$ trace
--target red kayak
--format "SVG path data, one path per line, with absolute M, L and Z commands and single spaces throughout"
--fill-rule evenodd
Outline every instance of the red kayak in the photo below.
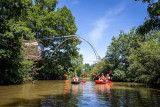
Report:
M 96 84 L 103 84 L 112 83 L 112 81 L 103 81 L 95 80 Z

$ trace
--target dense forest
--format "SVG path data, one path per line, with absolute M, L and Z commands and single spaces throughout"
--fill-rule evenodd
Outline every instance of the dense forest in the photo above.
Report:
M 81 44 L 81 41 L 77 38 L 71 38 L 64 42 L 60 47 L 55 50 L 56 47 L 63 42 L 67 38 L 60 38 L 66 35 L 75 35 L 77 30 L 75 19 L 70 10 L 65 6 L 61 8 L 56 8 L 58 1 L 56 0 L 1 0 L 0 3 L 0 69 L 0 84 L 12 84 L 21 83 L 32 80 L 37 79 L 65 79 L 64 73 L 72 76 L 76 73 L 80 76 L 84 75 L 91 76 L 94 80 L 96 76 L 91 74 L 96 73 L 98 76 L 102 73 L 106 74 L 112 70 L 111 79 L 117 81 L 127 81 L 149 83 L 160 83 L 160 31 L 159 33 L 160 25 L 160 4 L 159 0 L 156 2 L 152 0 L 141 0 L 143 2 L 148 3 L 148 15 L 145 19 L 144 23 L 138 27 L 134 27 L 127 33 L 120 31 L 119 36 L 114 36 L 111 43 L 109 47 L 107 47 L 106 54 L 102 61 L 92 65 L 87 64 L 83 64 L 83 56 L 79 53 L 77 45 Z M 24 40 L 34 40 L 39 41 L 43 44 L 45 49 L 43 52 L 43 60 L 39 61 L 26 59 L 25 56 L 27 51 L 24 45 Z M 140 0 L 135 0 L 135 2 L 141 2 Z

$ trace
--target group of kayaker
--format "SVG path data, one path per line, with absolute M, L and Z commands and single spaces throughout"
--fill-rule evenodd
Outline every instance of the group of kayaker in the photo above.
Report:
M 106 76 L 106 78 L 103 73 L 101 74 L 103 75 L 99 76 L 99 81 L 105 81 L 106 82 L 110 80 L 110 77 L 108 73 Z M 72 79 L 72 81 L 79 81 L 79 78 L 76 73 Z
M 99 76 L 99 81 L 109 81 L 110 79 L 109 73 L 108 75 L 107 73 L 106 78 L 103 73 L 101 74 L 103 75 Z

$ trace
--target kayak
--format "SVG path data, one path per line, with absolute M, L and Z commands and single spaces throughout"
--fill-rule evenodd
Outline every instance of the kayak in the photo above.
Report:
M 103 84 L 112 83 L 112 81 L 103 81 L 95 80 L 96 84 Z
M 72 84 L 80 84 L 82 82 L 80 81 L 71 81 Z

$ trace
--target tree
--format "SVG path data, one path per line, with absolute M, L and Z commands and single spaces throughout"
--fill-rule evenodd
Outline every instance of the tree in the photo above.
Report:
M 0 76 L 0 82 L 3 83 L 19 83 L 24 81 L 28 78 L 29 80 L 29 71 L 30 71 L 32 67 L 32 63 L 31 63 L 23 58 L 23 54 L 21 53 L 23 38 L 24 35 L 27 38 L 33 38 L 33 34 L 30 28 L 27 27 L 26 16 L 27 10 L 28 12 L 27 8 L 31 5 L 32 1 L 30 0 L 13 1 L 9 0 L 1 0 L 0 3 L 0 22 L 1 20 L 0 27 L 0 69 L 1 67 Z
M 160 53 L 159 55 L 160 47 L 160 33 L 157 31 L 153 32 L 151 32 L 147 35 L 151 37 L 146 41 L 144 42 L 139 42 L 140 46 L 139 48 L 135 50 L 131 50 L 131 53 L 129 57 L 128 58 L 130 62 L 130 67 L 128 69 L 130 73 L 136 82 L 153 83 L 160 83 L 160 70 L 159 72 L 160 66 Z
M 110 64 L 107 63 L 105 58 L 104 57 L 101 61 L 95 64 L 91 71 L 91 78 L 94 79 L 98 79 L 98 76 L 102 75 L 100 74 L 103 73 L 104 75 L 108 74 L 111 69 L 111 68 Z M 96 74 L 96 76 L 94 75 L 92 74 Z
M 159 58 L 159 31 L 153 31 L 148 33 L 144 35 L 137 34 L 134 28 L 129 33 L 125 33 L 121 32 L 119 36 L 117 38 L 113 37 L 111 45 L 108 48 L 105 59 L 106 59 L 106 66 L 110 67 L 113 72 L 113 80 L 124 81 L 132 81 L 150 83 L 159 83 L 159 62 L 158 64 Z
M 56 6 L 58 2 L 57 0 L 34 0 L 34 2 L 31 0 L 22 0 L 18 1 L 10 0 L 0 0 L 0 22 L 1 20 L 0 27 L 0 67 L 2 68 L 0 72 L 1 76 L 0 81 L 2 83 L 19 83 L 27 80 L 32 79 L 31 72 L 30 72 L 33 67 L 33 61 L 29 61 L 24 58 L 23 47 L 23 40 L 37 39 L 41 41 L 45 46 L 49 50 L 45 52 L 45 59 L 42 64 L 37 65 L 42 69 L 38 69 L 45 72 L 41 73 L 48 75 L 49 71 L 53 70 L 51 75 L 55 74 L 59 71 L 67 72 L 68 68 L 72 66 L 72 58 L 76 58 L 79 55 L 77 45 L 80 44 L 79 39 L 74 38 L 67 41 L 59 48 L 55 51 L 53 51 L 57 45 L 64 41 L 64 38 L 60 39 L 46 39 L 54 36 L 59 37 L 66 35 L 72 35 L 76 33 L 77 29 L 75 23 L 75 19 L 72 15 L 71 11 L 65 6 L 63 8 L 59 8 L 55 11 Z M 56 77 L 56 75 L 53 76 Z M 40 71 L 39 72 L 41 75 Z
M 128 34 L 124 33 L 120 33 L 119 37 L 115 38 L 113 36 L 113 40 L 111 44 L 108 49 L 105 59 L 106 59 L 106 63 L 105 65 L 109 68 L 110 66 L 113 71 L 112 80 L 121 81 L 131 81 L 149 83 L 158 83 L 159 85 L 160 81 L 159 62 L 159 53 L 160 49 L 159 44 L 160 42 L 159 37 L 160 39 L 160 35 L 159 31 L 153 31 L 148 33 L 144 35 L 137 34 L 133 28 Z M 101 73 L 103 70 L 104 69 L 101 69 Z
M 160 7 L 159 9 L 160 5 L 160 1 L 158 0 L 159 1 L 149 0 L 142 0 L 142 2 L 147 2 L 148 4 L 148 8 L 147 9 L 148 13 L 148 17 L 146 17 L 145 22 L 141 25 L 138 27 L 137 31 L 142 34 L 148 33 L 149 31 L 156 30 L 160 30 Z M 140 0 L 136 0 L 134 1 L 138 1 Z
M 45 51 L 45 59 L 42 65 L 45 65 L 44 69 L 38 72 L 46 72 L 45 68 L 46 69 L 48 69 L 50 68 L 46 62 L 45 60 L 49 61 L 51 66 L 56 70 L 53 71 L 59 72 L 60 75 L 64 75 L 63 74 L 68 72 L 68 69 L 73 69 L 74 64 L 72 63 L 73 61 L 73 59 L 79 58 L 79 54 L 78 49 L 76 46 L 82 42 L 80 40 L 76 38 L 72 38 L 68 39 L 64 38 L 63 37 L 63 36 L 68 35 L 73 35 L 76 33 L 77 29 L 75 23 L 75 19 L 72 15 L 71 11 L 65 6 L 64 7 L 60 9 L 58 8 L 56 12 L 55 12 L 50 16 L 47 16 L 48 19 L 50 17 L 50 20 L 53 20 L 48 22 L 48 27 L 51 27 L 48 29 L 52 29 L 55 30 L 55 36 L 58 37 L 62 37 L 62 38 L 55 39 L 53 38 L 54 39 L 43 40 L 44 44 L 46 44 L 45 47 L 49 49 Z M 57 66 L 61 66 L 63 69 L 60 70 L 60 72 L 58 68 L 57 70 Z M 58 46 L 59 46 L 56 50 L 54 49 Z
M 135 28 L 134 28 L 128 33 L 123 33 L 125 32 L 121 31 L 118 37 L 117 38 L 113 37 L 112 40 L 111 45 L 109 46 L 107 51 L 106 54 L 105 58 L 107 63 L 109 63 L 111 67 L 111 70 L 120 69 L 118 70 L 126 71 L 129 65 L 129 63 L 127 59 L 127 57 L 128 57 L 130 53 L 130 49 L 132 48 L 135 49 L 139 46 L 137 42 L 137 41 L 141 40 L 141 36 L 137 35 L 135 31 Z

